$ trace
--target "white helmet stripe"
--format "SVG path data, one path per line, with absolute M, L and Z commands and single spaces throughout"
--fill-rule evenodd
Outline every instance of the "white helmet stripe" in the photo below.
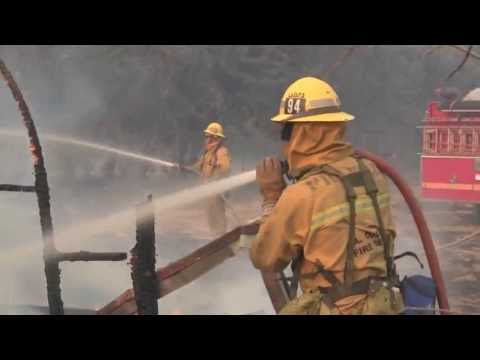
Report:
M 310 110 L 329 107 L 340 107 L 341 103 L 339 98 L 335 98 L 333 99 L 324 99 L 310 100 L 308 103 L 308 107 L 306 107 Z M 280 105 L 280 109 L 283 109 L 285 105 L 285 101 L 281 101 Z

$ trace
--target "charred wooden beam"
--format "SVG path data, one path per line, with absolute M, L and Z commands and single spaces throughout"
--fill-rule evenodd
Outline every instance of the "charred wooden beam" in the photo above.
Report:
M 72 252 L 68 253 L 58 252 L 54 255 L 55 260 L 59 262 L 66 261 L 74 262 L 75 261 L 122 261 L 127 259 L 127 253 L 123 252 L 109 252 L 105 253 L 95 252 L 80 251 L 78 252 Z
M 158 285 L 157 275 L 155 271 L 155 236 L 153 204 L 151 195 L 149 195 L 146 202 L 137 207 L 136 232 L 136 246 L 131 250 L 132 258 L 132 272 L 131 274 L 136 303 L 139 315 L 158 315 Z
M 47 284 L 47 294 L 50 311 L 51 314 L 60 315 L 64 314 L 60 285 L 60 271 L 58 262 L 51 260 L 51 255 L 55 253 L 55 248 L 53 228 L 50 205 L 50 199 L 49 188 L 42 150 L 37 132 L 30 111 L 18 86 L 11 73 L 4 62 L 0 58 L 0 72 L 11 92 L 13 97 L 17 103 L 22 117 L 23 123 L 27 131 L 29 142 L 29 149 L 31 153 L 34 168 L 35 184 L 42 236 L 44 244 L 44 251 L 45 273 Z
M 0 191 L 19 192 L 35 192 L 36 190 L 35 186 L 14 185 L 12 184 L 0 184 Z
M 256 222 L 245 226 L 239 227 L 225 234 L 219 238 L 198 249 L 190 254 L 164 267 L 157 270 L 158 290 L 157 298 L 161 298 L 178 289 L 190 283 L 222 263 L 226 260 L 236 255 L 235 245 L 239 243 L 242 234 L 247 235 L 255 235 L 258 231 L 259 226 Z M 128 289 L 115 299 L 96 312 L 100 315 L 129 315 L 137 313 L 134 290 Z M 271 294 L 283 294 L 275 288 Z M 275 282 L 272 286 L 280 286 L 279 282 Z

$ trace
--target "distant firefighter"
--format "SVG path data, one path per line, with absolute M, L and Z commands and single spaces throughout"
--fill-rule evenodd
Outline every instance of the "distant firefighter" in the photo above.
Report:
M 204 152 L 200 159 L 194 164 L 194 168 L 199 172 L 204 181 L 209 181 L 216 180 L 228 176 L 230 171 L 231 161 L 230 153 L 224 143 L 225 137 L 222 125 L 216 122 L 211 122 L 204 131 L 205 139 L 204 148 Z M 217 195 L 207 199 L 207 220 L 213 236 L 218 236 L 222 235 L 226 232 L 227 224 L 225 202 L 224 195 Z
M 287 303 L 279 314 L 327 315 L 346 314 L 397 314 L 403 310 L 403 303 L 399 289 L 399 280 L 393 262 L 393 248 L 396 233 L 391 214 L 389 192 L 386 179 L 373 162 L 355 156 L 353 146 L 345 141 L 346 123 L 355 117 L 342 111 L 340 101 L 335 91 L 328 83 L 308 76 L 296 81 L 284 92 L 278 115 L 271 119 L 282 126 L 283 155 L 287 158 L 289 176 L 295 183 L 287 187 L 283 175 L 287 167 L 274 157 L 265 158 L 257 166 L 257 179 L 263 199 L 263 216 L 258 234 L 252 244 L 251 256 L 254 266 L 262 271 L 280 272 L 291 263 L 295 279 L 299 280 L 303 294 Z

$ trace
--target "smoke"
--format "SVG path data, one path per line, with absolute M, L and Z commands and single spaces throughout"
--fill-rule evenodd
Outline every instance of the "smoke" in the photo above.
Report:
M 41 136 L 64 134 L 173 162 L 193 160 L 201 151 L 201 131 L 211 120 L 219 120 L 224 124 L 233 157 L 235 174 L 251 169 L 262 156 L 279 153 L 279 142 L 268 120 L 277 110 L 282 92 L 291 81 L 303 75 L 318 76 L 331 67 L 345 51 L 345 46 L 118 46 L 0 46 L 0 57 L 7 63 L 23 92 L 37 126 L 43 147 L 51 190 L 54 228 L 58 234 L 59 248 L 95 251 L 126 251 L 134 244 L 134 228 L 129 219 L 116 229 L 88 238 L 88 226 L 64 238 L 61 231 L 97 221 L 115 212 L 131 209 L 151 192 L 158 198 L 195 185 L 197 179 L 175 176 L 154 165 L 110 153 L 45 141 Z M 428 46 L 359 46 L 348 60 L 329 77 L 341 97 L 345 110 L 357 116 L 347 134 L 353 143 L 388 157 L 412 183 L 417 184 L 419 141 L 416 130 L 436 86 L 461 61 L 461 55 L 449 50 L 438 50 L 430 55 L 423 56 Z M 41 253 L 42 245 L 36 200 L 33 194 L 0 193 L 0 207 L 3 259 L 0 263 L 0 303 L 47 304 Z M 246 313 L 260 311 L 271 314 L 272 310 L 258 274 L 252 268 L 246 254 L 241 254 L 192 284 L 160 300 L 160 312 L 167 313 L 179 309 L 184 313 Z M 102 306 L 131 285 L 128 266 L 124 263 L 65 263 L 61 265 L 63 297 L 66 305 L 91 308 Z M 158 214 L 157 239 L 159 265 L 173 261 L 209 241 L 203 205 L 188 202 L 183 207 Z M 31 160 L 26 149 L 26 138 L 1 136 L 0 141 L 1 183 L 31 185 L 33 181 Z M 0 128 L 23 132 L 17 107 L 3 83 L 0 87 Z M 247 187 L 233 191 L 232 206 L 246 221 L 259 211 L 257 188 Z M 399 249 L 416 245 L 417 239 L 407 213 L 399 208 Z M 471 63 L 455 76 L 453 85 L 461 88 L 474 86 L 480 68 Z

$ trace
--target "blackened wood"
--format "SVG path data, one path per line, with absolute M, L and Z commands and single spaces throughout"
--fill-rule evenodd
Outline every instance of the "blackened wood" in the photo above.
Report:
M 0 184 L 0 191 L 20 192 L 35 192 L 36 190 L 35 186 L 14 185 L 12 184 Z
M 94 252 L 81 251 L 77 252 L 65 253 L 59 252 L 54 256 L 58 262 L 67 261 L 72 261 L 70 262 L 77 261 L 122 261 L 127 259 L 127 253 L 121 252 L 116 252 L 100 253 Z
M 157 275 L 155 271 L 155 234 L 153 205 L 151 195 L 149 195 L 146 203 L 137 206 L 136 238 L 136 244 L 132 251 L 132 271 L 131 275 L 133 283 L 133 287 L 135 295 L 135 299 L 139 315 L 158 315 L 158 286 Z

